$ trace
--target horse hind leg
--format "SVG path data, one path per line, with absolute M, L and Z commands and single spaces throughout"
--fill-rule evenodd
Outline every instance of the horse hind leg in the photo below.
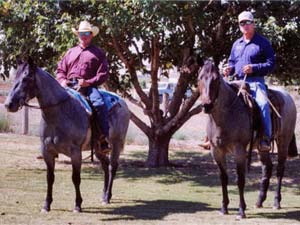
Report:
M 270 153 L 268 152 L 259 152 L 260 160 L 262 164 L 262 176 L 260 185 L 260 189 L 258 199 L 256 203 L 256 207 L 258 208 L 262 208 L 263 207 L 263 203 L 266 199 L 267 195 L 267 191 L 269 187 L 270 179 L 272 175 L 272 171 L 273 165 L 270 157 Z
M 122 140 L 113 140 L 112 143 L 112 152 L 110 157 L 109 172 L 109 178 L 108 180 L 106 192 L 104 194 L 103 199 L 104 203 L 110 203 L 110 202 L 112 195 L 112 190 L 114 179 L 116 175 L 117 170 L 119 165 L 119 159 L 120 153 L 122 150 L 124 146 L 124 141 Z
M 280 159 L 279 161 L 278 159 L 277 172 L 277 186 L 275 191 L 274 206 L 275 209 L 281 209 L 281 204 L 280 206 L 281 198 L 281 190 L 282 180 L 284 173 L 285 167 L 285 163 L 286 159 Z
M 108 187 L 109 177 L 109 159 L 106 155 L 102 154 L 98 149 L 96 152 L 96 157 L 100 160 L 102 168 L 104 172 L 104 182 L 103 191 L 102 200 L 102 204 L 106 204 L 110 203 L 105 199 L 107 199 L 106 195 Z
M 284 175 L 285 165 L 285 164 L 287 157 L 287 151 L 288 153 L 287 147 L 289 145 L 284 145 L 283 143 L 279 142 L 278 147 L 278 156 L 277 175 L 277 186 L 275 191 L 274 204 L 274 208 L 276 209 L 280 209 L 281 207 L 280 203 L 281 201 L 281 191 L 282 179 Z
M 78 149 L 73 150 L 71 157 L 72 167 L 72 179 L 75 189 L 76 196 L 75 199 L 75 206 L 73 212 L 81 212 L 81 208 L 82 200 L 80 189 L 81 178 L 80 175 L 81 171 L 81 167 L 82 159 L 81 151 L 78 147 Z
M 53 186 L 55 178 L 54 172 L 55 166 L 55 159 L 54 155 L 43 153 L 43 157 L 47 167 L 47 193 L 43 208 L 42 208 L 41 212 L 47 213 L 48 212 L 51 210 L 51 207 L 50 207 L 53 200 L 52 194 L 53 190 Z

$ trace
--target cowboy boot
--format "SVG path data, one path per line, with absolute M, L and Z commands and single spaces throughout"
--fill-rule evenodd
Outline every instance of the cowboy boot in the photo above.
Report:
M 203 142 L 198 145 L 206 150 L 210 150 L 210 141 L 209 141 L 207 136 L 206 136 L 204 141 Z
M 265 152 L 269 152 L 271 149 L 271 143 L 270 138 L 265 137 L 264 136 L 260 142 L 259 149 L 259 151 Z

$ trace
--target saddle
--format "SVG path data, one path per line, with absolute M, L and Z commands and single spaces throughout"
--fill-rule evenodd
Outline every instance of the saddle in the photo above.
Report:
M 94 148 L 99 153 L 104 155 L 110 152 L 110 147 L 109 149 L 108 143 L 105 137 L 102 133 L 97 124 L 100 122 L 97 119 L 96 112 L 92 104 L 89 100 L 88 98 L 83 95 L 78 91 L 68 87 L 66 89 L 68 93 L 81 103 L 82 106 L 84 107 L 90 118 L 90 122 L 92 134 L 91 141 L 91 147 L 92 145 L 91 153 L 92 161 L 93 159 Z M 121 106 L 119 102 L 120 98 L 119 96 L 113 93 L 106 91 L 98 89 L 98 90 L 102 97 L 104 101 L 105 107 L 107 108 L 108 112 L 108 117 L 110 116 L 113 111 L 115 107 Z M 101 151 L 97 150 L 101 149 Z
M 255 100 L 250 93 L 250 86 L 246 83 L 242 81 L 233 81 L 229 83 L 229 84 L 232 89 L 238 94 L 239 92 L 239 96 L 243 101 L 248 109 L 252 119 L 252 123 L 253 131 L 257 132 L 257 137 L 263 137 L 264 129 L 261 116 L 260 110 Z M 276 92 L 276 90 L 272 90 L 267 87 L 267 96 L 269 100 L 270 110 L 272 125 L 272 133 L 271 142 L 273 143 L 278 136 L 280 130 L 281 124 L 281 120 L 280 116 L 281 112 L 281 107 L 284 103 L 283 101 Z
M 111 92 L 99 89 L 98 89 L 104 100 L 105 106 L 107 107 L 109 114 L 113 111 L 113 108 L 117 107 L 119 104 L 120 97 L 117 95 Z M 79 101 L 86 110 L 89 115 L 92 115 L 93 109 L 91 108 L 93 108 L 91 104 L 88 99 L 79 92 L 71 88 L 67 87 L 66 89 L 69 94 Z

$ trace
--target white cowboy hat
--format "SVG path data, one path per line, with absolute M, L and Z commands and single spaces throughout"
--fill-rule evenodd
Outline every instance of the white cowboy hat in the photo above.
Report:
M 99 32 L 99 28 L 95 26 L 93 26 L 87 21 L 81 21 L 79 25 L 79 27 L 77 31 L 75 28 L 72 28 L 72 32 L 77 35 L 78 35 L 79 32 L 92 32 L 93 37 L 95 37 Z

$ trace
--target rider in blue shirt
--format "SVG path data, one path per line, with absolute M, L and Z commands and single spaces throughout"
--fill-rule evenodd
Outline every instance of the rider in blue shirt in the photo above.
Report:
M 264 76 L 271 72 L 274 68 L 275 64 L 275 54 L 269 41 L 265 38 L 255 32 L 255 28 L 254 19 L 252 13 L 248 11 L 245 11 L 240 14 L 238 18 L 240 30 L 244 35 L 233 43 L 228 65 L 223 71 L 225 76 L 236 74 L 239 79 L 243 79 L 246 74 L 246 82 L 250 84 L 251 94 L 255 99 L 260 109 L 263 120 L 264 130 L 264 136 L 260 144 L 260 151 L 266 151 L 270 150 L 270 141 L 272 132 L 269 103 L 267 97 L 266 88 L 264 80 Z

